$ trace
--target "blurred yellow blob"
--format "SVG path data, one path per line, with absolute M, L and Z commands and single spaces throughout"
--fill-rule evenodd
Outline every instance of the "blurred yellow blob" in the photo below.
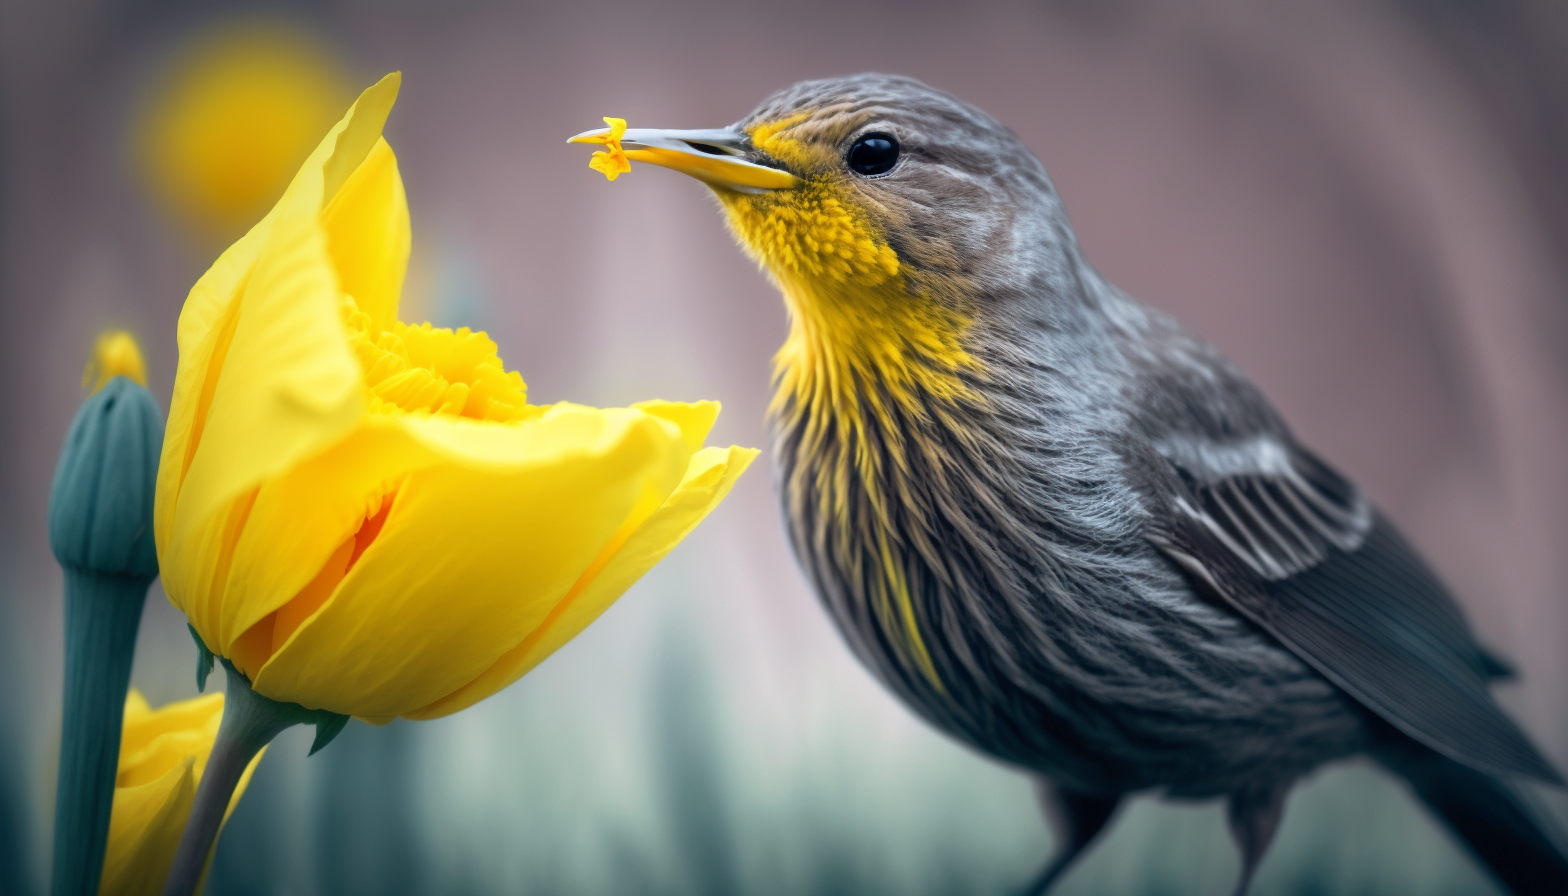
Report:
M 124 896 L 161 893 L 218 730 L 224 704 L 223 694 L 211 694 L 153 709 L 139 692 L 132 688 L 127 697 L 115 792 L 100 896 Z M 231 799 L 225 820 L 239 801 L 262 754 L 258 753 L 247 767 Z
M 352 94 L 340 63 L 322 40 L 300 28 L 278 23 L 249 22 L 220 26 L 200 34 L 175 53 L 164 72 L 153 83 L 134 126 L 132 142 L 135 164 L 154 196 L 175 217 L 204 237 L 228 240 L 263 216 L 324 132 L 334 124 Z
M 82 383 L 85 389 L 91 383 L 91 392 L 96 393 L 116 376 L 123 376 L 142 386 L 146 385 L 145 365 L 137 343 L 129 332 L 116 330 L 102 332 L 96 341 L 92 358 L 84 370 Z

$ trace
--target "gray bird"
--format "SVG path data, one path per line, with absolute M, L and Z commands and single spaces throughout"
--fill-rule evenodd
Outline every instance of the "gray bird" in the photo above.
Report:
M 790 335 L 775 360 L 774 445 L 787 527 L 798 557 L 855 655 L 919 715 L 960 741 L 1034 776 L 1058 849 L 1028 891 L 1045 892 L 1100 832 L 1127 794 L 1150 790 L 1181 798 L 1223 798 L 1243 863 L 1236 893 L 1244 893 L 1277 828 L 1292 783 L 1327 762 L 1367 753 L 1405 781 L 1516 894 L 1568 893 L 1568 858 L 1518 782 L 1563 780 L 1488 693 L 1507 667 L 1477 644 L 1456 603 L 1431 570 L 1353 484 L 1304 447 L 1237 366 L 1174 320 L 1126 296 L 1087 264 L 1044 167 L 1014 134 L 977 108 L 908 78 L 871 74 L 802 83 L 775 94 L 737 125 L 709 131 L 627 130 L 620 142 L 628 158 L 682 170 L 712 187 L 739 242 L 777 282 L 790 312 Z M 606 143 L 605 129 L 572 139 Z

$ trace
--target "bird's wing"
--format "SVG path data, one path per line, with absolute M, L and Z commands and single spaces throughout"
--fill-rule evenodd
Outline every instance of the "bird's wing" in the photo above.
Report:
M 1490 773 L 1525 775 L 1560 784 L 1563 780 L 1491 698 L 1486 682 L 1503 667 L 1477 644 L 1454 600 L 1425 564 L 1350 482 L 1284 436 L 1264 434 L 1240 443 L 1221 444 L 1204 438 L 1172 438 L 1156 448 L 1173 470 L 1174 495 L 1156 506 L 1148 537 L 1204 590 L 1242 614 L 1375 713 L 1416 740 L 1453 759 Z

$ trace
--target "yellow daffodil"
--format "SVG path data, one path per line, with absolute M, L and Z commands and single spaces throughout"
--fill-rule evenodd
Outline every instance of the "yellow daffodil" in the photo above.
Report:
M 626 130 L 626 121 L 620 118 L 604 117 L 603 121 L 610 126 L 608 134 L 589 136 L 582 141 L 602 144 L 606 146 L 606 151 L 595 151 L 589 159 L 589 167 L 604 174 L 612 182 L 621 174 L 631 171 L 630 162 L 621 144 L 621 140 Z
M 153 709 L 134 688 L 127 696 L 108 844 L 99 892 L 101 896 L 127 896 L 161 892 L 216 737 L 224 705 L 224 694 L 213 694 Z M 260 758 L 259 752 L 243 773 L 228 805 L 230 814 L 241 797 Z
M 528 405 L 522 377 L 505 369 L 485 334 L 400 323 L 396 314 L 409 246 L 409 217 L 395 158 L 380 132 L 400 85 L 395 73 L 364 92 L 310 156 L 270 214 L 220 257 L 192 290 L 178 324 L 180 357 L 159 475 L 154 526 L 165 589 L 210 651 L 231 661 L 261 696 L 383 723 L 399 715 L 422 720 L 461 710 L 516 680 L 589 624 L 714 508 L 756 454 L 751 449 L 702 447 L 718 405 L 651 402 L 620 409 Z

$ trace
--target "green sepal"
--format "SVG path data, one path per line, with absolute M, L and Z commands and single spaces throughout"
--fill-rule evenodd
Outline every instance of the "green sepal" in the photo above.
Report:
M 204 692 L 207 680 L 214 667 L 215 658 L 213 654 L 193 627 L 188 622 L 187 626 L 198 649 L 198 654 L 196 672 L 196 680 L 199 692 Z
M 349 716 L 321 709 L 316 711 L 316 734 L 311 748 L 308 755 L 313 755 L 333 741 L 344 728 L 349 720 Z

